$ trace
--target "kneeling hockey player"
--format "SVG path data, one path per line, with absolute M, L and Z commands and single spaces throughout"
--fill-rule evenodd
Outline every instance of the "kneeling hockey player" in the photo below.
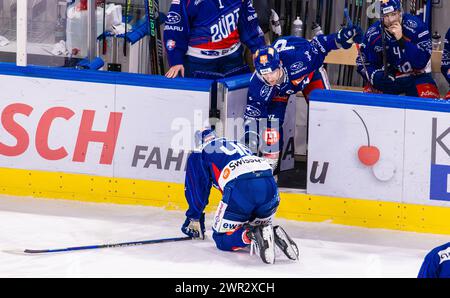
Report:
M 204 239 L 205 227 L 205 218 L 204 209 L 208 205 L 211 185 L 222 191 L 223 197 L 218 206 L 213 222 L 213 238 L 218 249 L 226 251 L 233 251 L 242 249 L 250 246 L 251 253 L 256 252 L 265 263 L 271 264 L 275 262 L 275 246 L 279 247 L 290 260 L 297 260 L 299 253 L 297 245 L 280 226 L 272 227 L 272 220 L 279 204 L 279 196 L 277 186 L 272 174 L 271 166 L 261 158 L 252 155 L 251 151 L 241 143 L 223 138 L 218 138 L 213 130 L 208 129 L 196 133 L 196 139 L 197 149 L 188 157 L 185 181 L 185 195 L 189 205 L 186 215 L 186 219 L 181 229 L 186 235 L 199 239 Z

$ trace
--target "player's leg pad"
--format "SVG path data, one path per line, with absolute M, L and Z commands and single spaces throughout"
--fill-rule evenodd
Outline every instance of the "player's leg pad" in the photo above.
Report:
M 217 232 L 213 230 L 213 238 L 216 244 L 217 248 L 223 251 L 234 251 L 242 249 L 249 246 L 248 238 L 243 234 L 247 232 L 246 229 L 241 227 L 233 231 L 222 233 Z
M 274 234 L 272 225 L 262 225 L 258 226 L 252 226 L 248 234 L 251 240 L 251 244 L 250 253 L 259 255 L 264 263 L 269 264 L 273 264 L 275 261 L 275 251 Z
M 289 259 L 294 260 L 298 260 L 299 258 L 299 250 L 296 244 L 289 236 L 284 230 L 281 226 L 276 226 L 273 228 L 274 232 L 275 244 Z

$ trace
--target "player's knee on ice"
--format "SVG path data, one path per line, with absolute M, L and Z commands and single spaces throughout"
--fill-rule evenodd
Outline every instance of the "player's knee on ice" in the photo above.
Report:
M 221 233 L 214 231 L 213 234 L 213 238 L 215 242 L 218 249 L 225 251 L 235 251 L 246 247 L 250 244 L 250 240 L 248 240 L 244 234 L 247 230 L 241 227 L 233 232 Z

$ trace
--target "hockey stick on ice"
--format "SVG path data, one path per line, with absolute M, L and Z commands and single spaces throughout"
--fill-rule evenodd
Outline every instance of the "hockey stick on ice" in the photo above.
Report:
M 38 250 L 36 249 L 25 249 L 19 253 L 32 254 L 53 253 L 60 252 L 64 252 L 84 250 L 88 250 L 106 248 L 112 248 L 134 246 L 161 243 L 171 242 L 175 242 L 189 240 L 193 239 L 193 238 L 185 236 L 186 237 L 164 238 L 160 239 L 146 240 L 131 242 L 127 242 L 108 244 L 93 245 L 87 246 L 69 247 L 65 248 L 43 249 Z

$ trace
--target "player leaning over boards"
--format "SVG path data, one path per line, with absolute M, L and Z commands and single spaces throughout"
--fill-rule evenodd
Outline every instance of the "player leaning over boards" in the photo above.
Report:
M 381 0 L 380 5 L 381 17 L 384 22 L 381 26 L 381 20 L 372 25 L 368 30 L 361 46 L 362 56 L 357 59 L 358 71 L 364 79 L 369 78 L 371 83 L 365 90 L 369 92 L 378 92 L 397 95 L 404 94 L 410 96 L 428 98 L 439 98 L 440 96 L 437 86 L 431 75 L 431 60 L 432 48 L 431 35 L 425 24 L 418 18 L 409 14 L 403 13 L 400 0 Z
M 264 45 L 264 36 L 259 26 L 257 15 L 251 0 L 173 0 L 165 23 L 164 34 L 164 39 L 170 67 L 166 74 L 167 78 L 174 78 L 180 75 L 184 77 L 194 77 L 196 72 L 202 72 L 226 74 L 244 67 L 242 42 L 254 53 L 259 47 Z
M 273 177 L 270 165 L 260 158 L 252 155 L 251 151 L 246 147 L 238 142 L 217 137 L 213 130 L 208 129 L 196 132 L 196 150 L 188 157 L 185 181 L 185 196 L 189 205 L 186 215 L 186 219 L 180 230 L 187 235 L 199 239 L 204 239 L 205 227 L 205 217 L 204 210 L 208 203 L 211 186 L 215 187 L 221 191 L 223 195 L 213 220 L 213 238 L 218 249 L 226 251 L 233 251 L 242 249 L 250 246 L 251 253 L 256 252 L 265 263 L 271 264 L 275 263 L 275 245 L 280 248 L 289 259 L 297 260 L 299 252 L 296 244 L 279 225 L 272 228 L 272 219 L 279 205 L 279 196 L 277 186 Z
M 442 73 L 449 83 L 450 85 L 450 29 L 449 29 L 446 35 L 444 43 L 444 47 L 442 61 L 441 69 Z M 445 99 L 450 100 L 450 91 L 446 94 Z
M 282 127 L 289 96 L 298 92 L 302 91 L 307 101 L 310 92 L 316 89 L 330 89 L 327 76 L 322 67 L 325 58 L 330 51 L 342 48 L 349 49 L 354 42 L 361 42 L 363 33 L 360 27 L 352 25 L 342 29 L 336 34 L 315 36 L 311 41 L 298 37 L 291 36 L 279 38 L 270 46 L 264 47 L 258 50 L 254 62 L 256 70 L 251 79 L 248 92 L 246 109 L 244 114 L 245 122 L 246 142 L 254 153 L 260 153 L 271 165 L 277 175 L 277 167 L 281 149 L 283 148 L 283 132 Z

